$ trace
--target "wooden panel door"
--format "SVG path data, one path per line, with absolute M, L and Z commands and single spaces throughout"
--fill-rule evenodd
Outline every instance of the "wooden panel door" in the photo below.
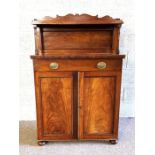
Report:
M 118 127 L 119 108 L 120 92 L 120 82 L 121 74 L 120 72 L 116 72 L 110 71 L 109 72 L 105 71 L 106 72 L 81 72 L 80 75 L 80 96 L 80 101 L 79 106 L 80 110 L 79 112 L 80 118 L 79 123 L 80 121 L 80 128 L 79 132 L 80 136 L 80 139 L 117 139 Z
M 76 108 L 77 110 L 76 104 L 77 103 L 72 100 L 75 100 L 74 85 L 76 78 L 73 72 L 36 72 L 35 75 L 36 88 L 37 110 L 37 114 L 38 136 L 38 140 L 67 140 L 76 138 L 77 133 L 76 128 L 77 130 L 76 123 Z M 75 87 L 76 89 L 76 84 Z

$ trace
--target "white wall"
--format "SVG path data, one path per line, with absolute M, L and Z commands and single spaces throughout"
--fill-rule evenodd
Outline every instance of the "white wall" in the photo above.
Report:
M 45 16 L 49 16 L 64 15 L 70 13 L 87 13 L 93 15 L 98 15 L 100 16 L 109 15 L 115 18 L 121 18 L 124 22 L 124 23 L 121 29 L 120 40 L 120 53 L 127 55 L 124 61 L 123 68 L 123 75 L 121 101 L 121 107 L 120 116 L 125 117 L 130 117 L 134 116 L 134 75 L 135 63 L 134 56 L 135 58 L 134 45 L 134 39 L 135 35 L 134 30 L 134 7 L 133 0 L 55 0 L 20 0 L 19 6 L 20 12 L 19 16 L 20 16 L 19 34 L 20 48 L 20 120 L 34 120 L 36 115 L 35 112 L 35 95 L 34 90 L 33 71 L 32 62 L 29 56 L 34 54 L 34 37 L 33 28 L 30 22 L 35 18 L 39 18 Z

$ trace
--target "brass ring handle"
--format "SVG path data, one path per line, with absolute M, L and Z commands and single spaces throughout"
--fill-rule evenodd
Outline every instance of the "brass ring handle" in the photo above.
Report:
M 105 69 L 106 67 L 106 63 L 104 62 L 98 62 L 97 64 L 97 68 L 100 69 Z
M 59 65 L 59 64 L 55 62 L 51 62 L 53 63 L 50 63 L 49 67 L 52 69 L 58 69 Z

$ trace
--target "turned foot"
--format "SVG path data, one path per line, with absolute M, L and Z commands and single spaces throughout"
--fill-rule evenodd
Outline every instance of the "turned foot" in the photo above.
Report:
M 117 144 L 117 140 L 110 140 L 109 142 L 112 144 Z
M 38 141 L 38 145 L 40 146 L 44 146 L 43 145 L 47 144 L 47 141 Z

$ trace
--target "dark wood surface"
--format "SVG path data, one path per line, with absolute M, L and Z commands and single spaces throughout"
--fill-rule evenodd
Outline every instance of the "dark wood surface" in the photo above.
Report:
M 99 53 L 93 53 L 93 51 L 90 53 L 87 52 L 89 51 L 85 51 L 86 53 L 83 52 L 82 54 L 80 50 L 79 53 L 77 49 L 76 52 L 77 53 L 69 53 L 68 54 L 68 50 L 66 51 L 67 50 L 63 50 L 67 52 L 67 53 L 55 53 L 48 55 L 38 56 L 40 55 L 31 55 L 31 58 L 34 59 L 50 60 L 55 59 L 70 59 L 68 60 L 73 59 L 91 59 L 89 60 L 94 59 L 98 59 L 96 58 L 104 59 L 108 59 L 106 60 L 112 59 L 110 60 L 118 59 L 122 59 L 126 56 L 124 55 L 111 54 Z
M 34 26 L 35 42 L 35 50 L 36 55 L 49 55 L 55 53 L 64 53 L 69 52 L 70 54 L 73 53 L 109 53 L 118 54 L 119 52 L 119 36 L 121 24 L 123 23 L 122 20 L 118 19 L 113 19 L 112 17 L 108 16 L 102 17 L 100 18 L 96 16 L 92 16 L 85 14 L 80 15 L 76 15 L 68 14 L 70 15 L 62 16 L 64 17 L 58 16 L 55 18 L 50 17 L 46 17 L 42 19 L 33 21 Z
M 94 60 L 87 59 L 83 60 L 79 59 L 75 60 L 64 60 L 56 59 L 52 60 L 48 59 L 49 60 L 43 60 L 37 59 L 35 60 L 34 61 L 34 70 L 37 71 L 55 71 L 55 69 L 51 69 L 50 66 L 51 63 L 54 62 L 58 64 L 59 65 L 56 71 L 103 71 L 117 70 L 121 70 L 122 62 L 120 59 L 113 59 L 115 60 L 107 59 L 92 59 Z M 97 64 L 100 62 L 102 62 L 106 63 L 106 68 L 102 69 L 97 68 Z
M 109 71 L 111 72 L 80 72 L 80 139 L 103 139 L 116 138 L 117 140 L 118 116 L 119 104 L 120 104 L 118 96 L 119 96 L 120 90 L 119 92 L 120 87 L 121 75 L 119 71 L 118 72 L 114 71 Z
M 122 55 L 119 55 L 119 37 L 120 27 L 123 22 L 119 19 L 114 19 L 108 16 L 103 17 L 93 16 L 85 14 L 80 15 L 76 14 L 76 15 L 69 14 L 65 16 L 57 16 L 56 18 L 48 17 L 38 20 L 33 20 L 35 40 L 35 55 L 31 56 L 33 62 L 35 85 L 37 120 L 37 128 L 39 145 L 43 145 L 46 141 L 63 140 L 109 140 L 113 144 L 118 138 L 118 126 L 119 118 L 120 96 L 121 85 L 122 63 L 122 59 L 126 56 Z M 53 62 L 57 66 L 53 69 Z M 105 64 L 101 68 L 99 64 Z
M 67 31 L 63 31 L 47 32 L 43 32 L 43 44 L 44 50 L 50 50 L 54 49 L 57 50 L 73 49 L 74 50 L 79 49 L 83 49 L 82 51 L 86 49 L 108 49 L 106 50 L 111 49 L 112 45 L 112 35 L 113 31 L 111 30 L 104 30 L 104 29 L 99 31 L 93 30 L 87 30 L 86 28 L 84 32 L 82 29 L 78 31 L 76 29 L 73 31 L 69 30 Z
M 73 15 L 74 14 L 68 14 L 64 16 L 60 16 L 58 15 L 55 17 L 45 16 L 44 18 L 40 19 L 34 19 L 32 23 L 34 25 L 46 24 L 46 25 L 50 24 L 48 25 L 56 25 L 54 24 L 59 25 L 64 24 L 64 25 L 76 24 L 80 25 L 78 24 L 106 24 L 104 25 L 111 24 L 122 24 L 123 22 L 122 20 L 118 18 L 114 19 L 111 17 L 107 15 L 103 17 L 98 17 L 98 15 L 94 16 L 86 14 L 80 14 L 82 15 L 77 14 Z
M 76 95 L 73 95 L 74 89 L 75 89 L 73 84 L 74 80 L 74 74 L 71 72 L 35 72 L 36 90 L 36 98 L 38 98 L 37 106 L 37 110 L 39 110 L 38 117 L 38 132 L 40 133 L 39 140 L 56 139 L 72 139 L 78 137 L 75 135 L 77 135 L 75 128 L 76 127 L 72 125 L 76 125 L 73 120 L 77 121 L 73 112 L 75 111 L 76 107 L 75 103 L 72 102 L 76 99 L 72 98 Z

